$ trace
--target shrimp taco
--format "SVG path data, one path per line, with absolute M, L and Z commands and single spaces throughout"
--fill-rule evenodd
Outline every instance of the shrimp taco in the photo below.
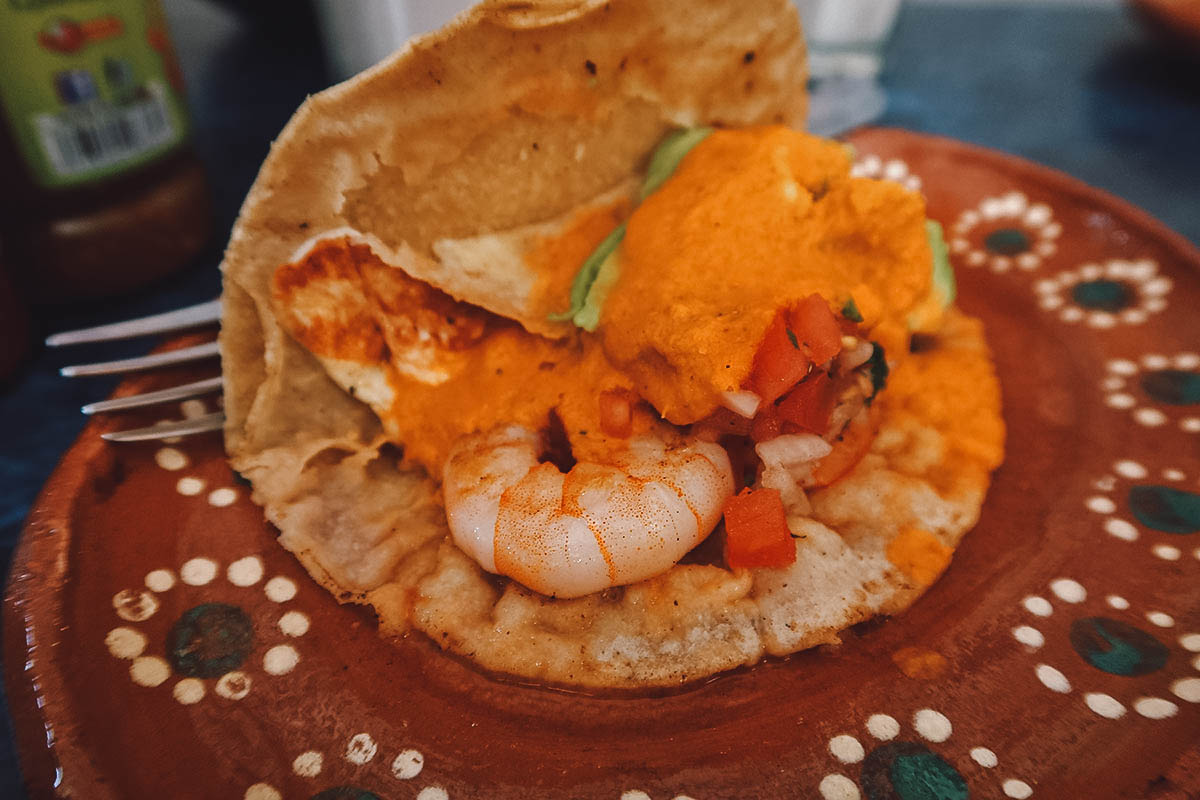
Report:
M 384 636 L 421 635 L 485 668 L 551 683 L 623 687 L 670 685 L 836 640 L 849 624 L 905 609 L 941 574 L 961 536 L 975 523 L 1004 444 L 998 385 L 979 323 L 955 309 L 953 275 L 920 196 L 891 183 L 852 177 L 846 147 L 804 133 L 804 50 L 791 0 L 549 0 L 530 3 L 486 2 L 362 75 L 307 100 L 276 141 L 238 220 L 226 257 L 223 334 L 228 453 L 287 548 L 340 600 L 373 606 Z

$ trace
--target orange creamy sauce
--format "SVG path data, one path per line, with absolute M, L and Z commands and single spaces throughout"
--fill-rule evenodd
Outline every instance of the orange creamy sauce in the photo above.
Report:
M 389 409 L 376 409 L 389 436 L 405 445 L 406 456 L 437 475 L 452 445 L 465 434 L 514 423 L 535 430 L 546 428 L 552 410 L 561 422 L 575 457 L 582 460 L 613 447 L 600 425 L 600 394 L 608 390 L 629 391 L 632 382 L 608 363 L 595 337 L 558 342 L 524 332 L 517 324 L 456 300 L 384 263 L 366 246 L 343 238 L 319 243 L 302 260 L 281 266 L 274 275 L 273 294 L 282 320 L 292 336 L 315 355 L 377 368 L 395 397 Z M 435 385 L 408 377 L 394 367 L 397 357 L 385 341 L 388 335 L 441 341 L 436 365 L 451 372 L 449 379 Z M 633 408 L 632 434 L 648 430 L 655 416 L 643 403 Z
M 463 304 L 383 263 L 366 246 L 339 239 L 316 246 L 302 261 L 280 267 L 275 276 L 275 300 L 292 335 L 316 355 L 375 365 L 395 397 L 389 409 L 376 408 L 390 437 L 404 444 L 406 456 L 437 476 L 452 445 L 465 434 L 508 423 L 544 430 L 552 412 L 560 419 L 576 459 L 584 462 L 616 445 L 601 432 L 599 395 L 608 390 L 631 390 L 649 402 L 635 405 L 633 434 L 649 429 L 660 415 L 681 425 L 702 419 L 717 408 L 722 391 L 739 389 L 748 377 L 755 352 L 777 309 L 819 292 L 837 311 L 852 296 L 874 338 L 898 356 L 908 348 L 904 317 L 929 293 L 931 256 L 925 236 L 923 200 L 893 184 L 849 177 L 847 152 L 839 145 L 781 127 L 715 132 L 686 156 L 673 177 L 633 212 L 620 253 L 621 275 L 604 305 L 599 332 L 560 342 L 542 338 L 476 307 Z M 537 242 L 525 258 L 544 280 L 539 290 L 560 292 L 565 307 L 571 275 L 628 210 L 621 203 L 578 214 L 562 235 Z M 438 354 L 451 377 L 438 384 L 418 381 L 391 367 L 397 315 L 417 320 L 400 330 L 411 334 L 445 319 L 471 334 Z M 298 290 L 323 291 L 317 310 L 298 315 L 290 304 Z
M 837 311 L 852 296 L 874 338 L 894 353 L 907 344 L 906 314 L 929 294 L 931 254 L 924 229 L 925 207 L 920 197 L 895 184 L 849 177 L 849 156 L 842 145 L 782 127 L 715 131 L 684 158 L 673 176 L 632 214 L 620 253 L 621 273 L 604 306 L 599 334 L 611 359 L 629 373 L 641 394 L 669 420 L 680 425 L 701 419 L 717 409 L 722 391 L 739 390 L 749 374 L 755 351 L 777 309 L 817 292 Z
M 581 265 L 600 244 L 630 214 L 631 204 L 627 198 L 606 207 L 583 210 L 572 218 L 566 231 L 559 235 L 544 237 L 523 255 L 525 262 L 540 279 L 535 291 L 535 299 L 530 303 L 534 307 L 566 308 L 574 279 Z

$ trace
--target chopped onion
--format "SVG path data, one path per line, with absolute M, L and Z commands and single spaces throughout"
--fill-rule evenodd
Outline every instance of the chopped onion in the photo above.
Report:
M 852 348 L 843 350 L 839 358 L 839 363 L 842 368 L 847 371 L 853 370 L 869 361 L 874 351 L 874 347 L 873 343 L 864 340 L 859 342 Z
M 764 465 L 769 469 L 777 466 L 785 469 L 822 458 L 832 452 L 832 446 L 821 437 L 813 434 L 785 434 L 757 444 L 755 450 Z
M 761 403 L 761 398 L 753 392 L 747 391 L 727 391 L 722 393 L 722 402 L 725 407 L 742 417 L 749 419 L 754 417 Z
M 787 513 L 793 515 L 805 515 L 811 512 L 811 506 L 803 489 L 795 477 L 787 470 L 779 466 L 774 466 L 763 470 L 759 483 L 762 487 L 775 489 L 780 492 L 781 500 Z

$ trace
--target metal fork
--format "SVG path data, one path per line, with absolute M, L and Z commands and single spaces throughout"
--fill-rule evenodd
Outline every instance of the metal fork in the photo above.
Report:
M 176 310 L 137 319 L 55 334 L 47 338 L 46 344 L 51 347 L 120 340 L 149 335 L 175 332 L 218 322 L 220 318 L 220 301 L 216 300 Z M 218 356 L 218 345 L 213 342 L 136 358 L 63 367 L 59 373 L 65 377 L 75 377 L 140 371 L 210 358 Z M 87 404 L 80 409 L 85 415 L 125 410 L 196 397 L 221 391 L 221 378 L 217 377 L 135 395 Z M 111 441 L 135 441 L 163 439 L 220 430 L 224 422 L 224 413 L 216 412 L 189 419 L 163 423 L 148 427 L 103 433 L 102 438 Z

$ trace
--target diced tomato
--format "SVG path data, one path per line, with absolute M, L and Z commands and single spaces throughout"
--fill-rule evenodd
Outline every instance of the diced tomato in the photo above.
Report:
M 840 351 L 842 332 L 837 319 L 824 299 L 819 294 L 811 294 L 788 312 L 788 321 L 799 341 L 802 348 L 815 364 L 825 364 Z
M 752 440 L 757 443 L 776 438 L 782 431 L 783 421 L 780 417 L 775 404 L 768 404 L 759 411 L 753 421 L 749 433 Z
M 606 435 L 618 438 L 628 438 L 632 432 L 632 401 L 627 392 L 618 389 L 603 391 L 599 397 L 599 414 L 601 431 Z
M 795 544 L 786 521 L 786 517 L 779 490 L 766 488 L 752 489 L 747 488 L 727 501 L 724 511 L 726 531 L 724 559 L 730 568 L 767 567 L 781 567 L 793 563 L 796 558 Z
M 814 371 L 810 376 L 800 383 L 785 396 L 776 407 L 779 416 L 782 420 L 792 423 L 802 430 L 822 436 L 828 428 L 830 415 L 836 400 L 835 386 L 828 373 L 823 371 Z
M 812 473 L 812 480 L 815 486 L 827 486 L 838 480 L 849 472 L 862 458 L 868 451 L 873 440 L 878 421 L 876 414 L 873 409 L 870 413 L 860 415 L 850 422 L 838 440 L 833 442 L 833 450 L 818 462 Z
M 761 397 L 763 405 L 772 403 L 806 375 L 811 362 L 799 345 L 799 334 L 789 329 L 785 313 L 781 310 L 773 320 L 756 352 L 749 380 L 749 388 Z

